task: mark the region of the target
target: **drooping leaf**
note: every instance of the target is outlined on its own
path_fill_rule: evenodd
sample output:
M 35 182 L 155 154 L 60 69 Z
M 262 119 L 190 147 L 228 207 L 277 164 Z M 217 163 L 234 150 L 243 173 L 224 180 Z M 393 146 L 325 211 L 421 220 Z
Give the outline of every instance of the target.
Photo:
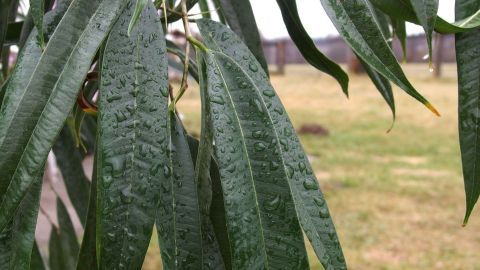
M 320 0 L 328 16 L 343 38 L 358 56 L 386 78 L 396 84 L 411 96 L 418 100 L 434 113 L 439 115 L 436 109 L 411 85 L 397 61 L 392 51 L 384 37 L 376 21 L 372 12 L 373 8 L 370 3 L 366 0 L 336 1 L 338 0 Z
M 31 0 L 29 1 L 30 5 L 30 13 L 33 19 L 35 27 L 36 27 L 37 31 L 37 35 L 39 44 L 42 49 L 45 47 L 44 35 L 43 26 L 43 21 L 44 11 L 45 5 L 44 0 Z
M 229 25 L 235 33 L 241 37 L 241 38 L 252 52 L 264 70 L 268 75 L 268 65 L 264 55 L 261 39 L 250 2 L 250 0 L 219 0 L 222 10 Z
M 27 194 L 23 199 L 14 217 L 13 221 L 9 223 L 5 229 L 0 234 L 0 269 L 18 270 L 25 269 L 29 269 L 31 254 L 35 239 L 35 231 L 39 206 L 42 178 L 38 176 L 29 189 Z
M 97 190 L 97 157 L 95 157 L 93 169 L 92 181 L 90 187 L 90 194 L 88 204 L 88 209 L 87 216 L 83 238 L 81 245 L 77 262 L 76 270 L 96 270 L 97 268 L 96 236 L 96 222 Z
M 439 3 L 438 0 L 409 0 L 418 20 L 424 29 L 426 36 L 428 46 L 429 50 L 429 60 L 430 66 L 432 63 L 432 36 L 436 22 L 437 15 Z
M 363 60 L 357 55 L 357 58 L 368 75 L 392 111 L 393 121 L 395 121 L 395 105 L 393 91 L 390 82 L 386 78 L 376 71 L 367 63 Z M 387 16 L 377 9 L 374 9 L 373 12 L 374 18 L 379 26 L 384 37 L 391 48 L 392 46 L 392 34 L 390 30 L 390 25 Z M 393 122 L 392 125 L 393 128 Z
M 67 126 L 65 126 L 60 133 L 52 149 L 56 157 L 56 162 L 61 172 L 68 195 L 83 226 L 84 225 L 87 217 L 87 211 L 90 189 L 90 183 L 85 174 L 83 169 L 82 162 L 83 158 L 80 152 L 81 150 L 75 147 L 74 141 L 70 132 Z
M 213 261 L 212 258 L 202 258 L 204 253 L 204 248 L 202 236 L 202 222 L 200 214 L 197 186 L 195 179 L 195 171 L 185 132 L 179 121 L 174 113 L 170 111 L 169 128 L 169 148 L 167 151 L 169 160 L 169 164 L 163 168 L 162 188 L 160 194 L 160 201 L 157 213 L 157 228 L 162 258 L 163 269 L 193 269 L 197 267 L 212 266 Z
M 337 80 L 341 86 L 344 93 L 348 96 L 348 86 L 349 80 L 348 75 L 344 72 L 340 66 L 320 52 L 311 38 L 304 28 L 300 19 L 295 1 L 285 0 L 276 0 L 281 10 L 284 22 L 286 26 L 290 36 L 306 61 L 319 70 L 328 74 Z
M 89 69 L 92 61 L 100 44 L 108 33 L 111 26 L 128 2 L 127 0 L 116 1 L 112 0 L 105 0 L 97 7 L 97 1 L 80 0 L 72 2 L 47 45 L 26 86 L 19 88 L 16 102 L 7 102 L 8 106 L 2 107 L 2 116 L 0 120 L 0 148 L 2 155 L 0 162 L 0 191 L 6 191 L 0 206 L 0 231 L 11 220 L 20 202 L 25 195 L 34 178 L 42 171 L 44 162 L 76 99 L 77 94 Z
M 130 36 L 127 35 L 127 23 L 131 18 L 134 7 L 132 1 L 112 29 L 106 44 L 102 63 L 99 107 L 98 140 L 97 148 L 99 153 L 97 164 L 98 168 L 97 251 L 100 269 L 113 269 L 118 268 L 137 269 L 141 267 L 149 244 L 155 218 L 155 212 L 159 197 L 160 182 L 159 177 L 167 161 L 165 156 L 166 142 L 166 133 L 168 92 L 166 50 L 165 41 L 155 8 L 151 2 L 147 4 Z
M 420 24 L 420 20 L 418 19 L 412 6 L 409 1 L 414 1 L 412 0 L 368 0 L 373 4 L 387 14 L 394 18 L 396 18 L 404 21 L 408 21 L 416 24 Z M 476 28 L 480 27 L 480 9 L 476 9 L 471 11 L 472 15 L 456 21 L 457 22 L 450 23 L 445 20 L 439 16 L 437 16 L 435 24 L 435 31 L 442 34 L 448 34 L 466 32 Z
M 456 34 L 456 51 L 458 75 L 459 93 L 459 136 L 466 196 L 466 212 L 464 220 L 464 224 L 466 224 L 480 194 L 480 143 L 480 117 L 479 113 L 480 107 L 480 52 L 477 46 L 480 42 L 480 29 L 469 32 Z M 480 2 L 476 0 L 457 0 L 456 5 L 456 19 L 462 19 L 468 16 L 471 12 L 480 8 Z
M 3 48 L 4 42 L 8 27 L 9 12 L 11 6 L 14 1 L 10 0 L 0 0 L 0 8 L 1 6 L 0 13 L 0 55 L 1 55 Z
M 391 23 L 393 30 L 393 35 L 399 39 L 402 50 L 403 56 L 403 61 L 406 62 L 407 58 L 407 45 L 406 47 L 407 40 L 406 25 L 405 21 L 391 17 L 390 18 Z
M 211 176 L 211 171 L 218 168 L 212 164 L 216 162 L 212 159 L 213 151 L 213 128 L 205 113 L 209 111 L 209 107 L 207 93 L 207 88 L 206 67 L 201 53 L 197 53 L 197 61 L 201 67 L 199 70 L 200 75 L 200 79 L 199 83 L 200 87 L 202 112 L 201 121 L 201 132 L 200 141 L 189 138 L 189 144 L 195 167 L 195 181 L 197 185 L 200 211 L 202 222 L 202 238 L 204 247 L 203 250 L 204 261 L 209 260 L 214 269 L 230 269 L 231 265 L 231 260 L 229 257 L 230 249 L 229 244 L 218 243 L 215 231 L 211 219 L 211 211 L 213 190 Z M 226 234 L 228 230 L 224 230 L 220 233 Z M 223 251 L 219 248 L 226 248 Z M 223 199 L 221 203 L 223 206 Z
M 49 256 L 50 270 L 56 270 L 75 269 L 76 264 L 79 251 L 79 243 L 78 243 L 74 227 L 67 210 L 61 199 L 57 198 L 57 208 L 58 228 L 52 228 L 49 243 Z
M 247 74 L 246 78 L 248 93 L 244 97 L 255 98 L 259 101 L 252 104 L 263 111 L 267 121 L 250 121 L 259 123 L 253 131 L 261 130 L 270 122 L 275 132 L 270 141 L 264 142 L 263 146 L 257 144 L 258 149 L 275 145 L 281 159 L 277 161 L 272 158 L 276 154 L 268 155 L 269 160 L 266 164 L 286 173 L 288 182 L 299 221 L 312 244 L 317 255 L 326 269 L 345 269 L 345 262 L 332 220 L 329 213 L 327 205 L 318 185 L 314 174 L 293 127 L 278 97 L 269 82 L 265 73 L 259 69 L 250 67 L 259 65 L 249 51 L 231 31 L 217 23 L 201 19 L 197 23 L 208 48 L 222 52 L 234 59 L 236 63 L 229 63 L 242 71 L 241 74 Z M 220 170 L 220 175 L 225 174 L 225 168 L 230 169 L 228 165 L 235 164 L 239 170 L 243 169 L 239 163 L 233 161 L 223 164 L 228 157 L 222 158 L 219 155 L 218 159 Z M 250 136 L 261 142 L 267 138 L 265 132 L 244 132 L 245 136 Z M 222 184 L 224 191 L 225 201 L 228 202 L 232 199 L 225 193 L 231 186 Z M 235 118 L 231 119 L 226 119 L 227 123 L 222 127 L 225 131 L 229 129 Z M 276 201 L 274 197 L 263 207 L 269 208 L 275 206 Z M 223 154 L 220 147 L 222 141 L 219 137 L 220 141 L 215 140 L 217 147 L 217 154 Z M 220 100 L 214 97 L 209 104 L 215 105 Z M 224 151 L 232 149 L 233 143 L 229 142 L 223 145 L 229 146 Z M 229 135 L 223 134 L 223 140 L 229 140 Z M 228 219 L 229 210 L 227 202 L 225 206 Z M 235 182 L 235 191 L 240 185 Z M 265 155 L 270 148 L 264 148 Z M 248 87 L 253 81 L 254 88 Z M 223 114 L 226 110 L 217 110 Z M 239 134 L 235 134 L 232 138 L 237 138 Z M 219 65 L 225 68 L 229 65 Z M 213 120 L 218 115 L 212 115 Z M 247 200 L 242 200 L 243 206 Z M 249 103 L 244 102 L 242 107 Z M 244 94 L 246 89 L 241 89 Z M 218 114 L 219 119 L 222 119 L 220 114 Z M 246 84 L 239 82 L 241 86 Z M 225 105 L 228 99 L 224 99 Z M 303 258 L 299 254 L 297 258 Z M 282 249 L 277 245 L 278 250 Z
M 35 240 L 34 244 L 31 257 L 30 268 L 28 269 L 33 270 L 45 270 L 45 264 L 39 249 L 38 246 L 37 242 Z

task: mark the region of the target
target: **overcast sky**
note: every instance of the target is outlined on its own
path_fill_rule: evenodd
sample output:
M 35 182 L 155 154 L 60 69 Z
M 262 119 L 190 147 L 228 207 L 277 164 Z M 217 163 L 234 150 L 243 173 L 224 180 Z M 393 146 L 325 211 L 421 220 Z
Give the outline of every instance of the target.
M 288 37 L 288 33 L 284 25 L 280 11 L 276 3 L 276 0 L 250 0 L 251 3 L 254 10 L 256 20 L 262 35 L 267 39 L 273 39 L 285 37 Z M 302 22 L 309 33 L 313 38 L 324 37 L 334 35 L 338 35 L 338 33 L 325 13 L 320 3 L 320 0 L 296 0 Z M 454 18 L 454 0 L 440 0 L 439 14 L 448 21 L 453 22 Z M 422 32 L 422 27 L 408 23 L 407 30 L 409 34 L 420 33 Z M 200 11 L 196 6 L 192 13 L 197 13 Z M 184 27 L 180 24 L 175 26 L 181 29 Z

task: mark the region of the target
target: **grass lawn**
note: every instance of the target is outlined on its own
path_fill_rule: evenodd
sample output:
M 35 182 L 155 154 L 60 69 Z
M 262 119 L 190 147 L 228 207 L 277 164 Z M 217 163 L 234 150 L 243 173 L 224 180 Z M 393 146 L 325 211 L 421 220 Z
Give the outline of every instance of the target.
M 349 100 L 345 97 L 334 80 L 309 66 L 287 66 L 286 76 L 272 75 L 272 81 L 297 129 L 304 124 L 320 124 L 329 130 L 330 136 L 301 135 L 301 140 L 311 160 L 322 188 L 327 198 L 345 254 L 350 269 L 480 269 L 480 213 L 475 210 L 467 228 L 461 228 L 464 211 L 464 195 L 457 132 L 457 102 L 456 71 L 453 65 L 445 65 L 443 79 L 433 79 L 426 65 L 406 65 L 405 70 L 412 83 L 441 111 L 442 117 L 438 118 L 395 86 L 397 117 L 393 130 L 387 134 L 392 120 L 390 111 L 373 85 L 366 76 L 351 76 Z M 180 101 L 179 109 L 185 116 L 184 122 L 191 132 L 198 133 L 199 123 L 199 101 L 198 90 L 192 87 Z M 155 235 L 143 269 L 161 269 L 161 264 Z M 322 269 L 309 246 L 312 269 Z

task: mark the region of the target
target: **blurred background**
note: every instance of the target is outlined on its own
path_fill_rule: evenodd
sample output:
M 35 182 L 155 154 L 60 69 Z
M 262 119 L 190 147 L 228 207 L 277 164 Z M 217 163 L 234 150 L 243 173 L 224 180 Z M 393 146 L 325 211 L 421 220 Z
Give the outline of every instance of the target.
M 397 110 L 397 118 L 391 131 L 387 133 L 392 124 L 392 115 L 384 101 L 324 13 L 319 0 L 297 1 L 302 21 L 322 52 L 342 65 L 350 74 L 350 99 L 345 97 L 336 81 L 308 65 L 289 38 L 275 0 L 251 0 L 263 40 L 263 47 L 270 67 L 272 84 L 279 94 L 297 130 L 327 199 L 350 269 L 480 269 L 480 213 L 476 210 L 466 228 L 461 227 L 465 206 L 457 128 L 457 79 L 453 36 L 434 36 L 434 69 L 431 73 L 425 59 L 427 48 L 421 27 L 409 24 L 406 61 L 402 65 L 413 85 L 440 110 L 441 118 L 436 117 L 397 87 L 394 87 Z M 55 167 L 55 158 L 51 156 L 46 176 L 51 184 L 45 186 L 42 195 L 42 208 L 37 229 L 37 237 L 43 253 L 49 234 L 51 222 L 55 223 L 55 192 L 59 195 L 69 207 L 80 237 L 82 233 L 74 211 L 65 193 L 60 174 Z M 196 136 L 199 132 L 200 100 L 197 86 L 192 79 L 189 89 L 178 105 L 188 131 Z M 156 236 L 154 234 L 143 269 L 162 269 Z M 454 0 L 440 0 L 440 16 L 453 22 Z M 309 246 L 312 269 L 322 269 Z M 402 53 L 398 42 L 394 40 L 394 50 L 401 63 Z M 87 172 L 91 174 L 91 158 L 87 158 L 84 165 Z M 169 74 L 174 82 L 181 76 L 173 71 Z M 174 89 L 178 90 L 178 83 L 174 84 Z

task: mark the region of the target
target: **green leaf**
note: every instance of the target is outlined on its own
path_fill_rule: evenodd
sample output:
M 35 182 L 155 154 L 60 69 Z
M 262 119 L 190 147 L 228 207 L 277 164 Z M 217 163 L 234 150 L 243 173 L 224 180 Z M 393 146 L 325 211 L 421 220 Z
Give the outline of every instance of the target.
M 8 23 L 10 8 L 14 1 L 10 0 L 0 0 L 0 8 L 1 6 L 0 13 L 0 55 L 1 55 L 3 48 L 5 38 L 8 28 Z
M 409 0 L 418 20 L 424 29 L 426 36 L 428 46 L 429 50 L 429 61 L 430 67 L 432 64 L 432 36 L 434 29 L 436 21 L 439 3 L 438 4 L 438 0 Z
M 219 0 L 222 10 L 229 25 L 236 34 L 240 36 L 261 65 L 264 71 L 268 74 L 268 65 L 264 55 L 261 39 L 255 19 L 253 11 L 249 0 Z
M 23 199 L 16 213 L 12 222 L 8 224 L 6 228 L 0 233 L 0 269 L 8 269 L 12 270 L 19 269 L 28 269 L 30 264 L 30 259 L 35 238 L 35 231 L 37 220 L 41 190 L 42 177 L 37 177 L 29 189 L 27 194 Z
M 96 1 L 83 0 L 72 2 L 47 45 L 26 86 L 18 89 L 18 100 L 14 102 L 8 102 L 0 120 L 0 150 L 3 154 L 0 163 L 0 192 L 5 194 L 0 207 L 0 231 L 11 220 L 20 202 L 25 195 L 34 178 L 43 170 L 43 165 L 50 150 L 68 115 L 74 104 L 79 90 L 88 71 L 99 46 L 109 31 L 111 26 L 126 5 L 128 1 L 105 0 L 97 7 Z
M 215 163 L 212 158 L 213 152 L 213 128 L 205 113 L 209 111 L 209 107 L 207 93 L 207 85 L 206 68 L 202 53 L 197 53 L 197 61 L 201 67 L 199 70 L 200 74 L 200 79 L 199 83 L 200 87 L 202 112 L 201 121 L 201 137 L 199 142 L 189 137 L 189 144 L 195 167 L 195 182 L 197 183 L 199 203 L 202 221 L 202 236 L 204 248 L 204 261 L 211 260 L 210 264 L 215 269 L 225 269 L 225 265 L 229 270 L 231 267 L 231 262 L 229 257 L 230 249 L 227 237 L 227 245 L 217 243 L 215 232 L 210 216 L 212 204 L 212 192 L 214 188 L 212 187 L 211 170 L 219 168 L 211 164 Z M 227 231 L 226 228 L 221 232 L 226 235 Z M 223 205 L 223 199 L 220 203 Z M 222 258 L 225 257 L 225 263 Z M 225 250 L 220 249 L 225 247 Z
M 438 111 L 411 85 L 397 61 L 392 51 L 384 37 L 376 21 L 372 12 L 373 8 L 367 0 L 338 1 L 336 0 L 320 0 L 327 14 L 343 38 L 358 56 L 386 78 L 399 86 L 407 93 L 422 103 L 435 114 L 439 115 Z
M 128 31 L 127 32 L 129 37 L 133 28 L 136 24 L 145 7 L 149 1 L 147 0 L 137 0 L 135 5 L 135 9 L 133 15 L 130 20 L 128 27 Z
M 97 268 L 96 236 L 96 222 L 97 190 L 97 157 L 95 157 L 93 169 L 92 181 L 90 187 L 91 188 L 90 193 L 88 204 L 88 209 L 87 216 L 83 238 L 80 249 L 76 269 L 79 270 L 96 270 Z
M 77 259 L 79 251 L 79 244 L 76 235 L 75 230 L 67 210 L 60 198 L 57 198 L 57 208 L 58 228 L 52 228 L 49 243 L 49 254 L 50 270 L 56 270 L 75 269 Z
M 416 24 L 420 24 L 420 22 L 416 15 L 414 10 L 412 6 L 409 1 L 414 1 L 412 0 L 368 0 L 373 4 L 387 14 L 394 18 L 396 18 L 404 21 L 408 21 Z M 441 17 L 437 16 L 435 24 L 435 31 L 442 34 L 446 34 L 466 32 L 476 28 L 480 27 L 480 9 L 476 9 L 474 13 L 471 15 L 455 22 L 451 23 L 448 22 Z
M 281 10 L 284 21 L 290 36 L 306 61 L 319 70 L 328 74 L 337 80 L 341 86 L 344 93 L 348 96 L 348 86 L 349 80 L 348 75 L 344 72 L 340 66 L 320 52 L 304 28 L 300 19 L 295 1 L 287 0 L 276 0 Z
M 180 5 L 179 5 L 174 8 L 174 12 L 168 14 L 167 19 L 168 19 L 168 23 L 172 23 L 182 19 L 182 15 L 181 17 L 182 10 Z M 187 12 L 197 4 L 198 0 L 186 0 Z M 164 16 L 162 19 L 162 22 L 164 22 L 165 18 Z
M 199 6 L 202 13 L 202 17 L 205 18 L 209 19 L 211 18 L 210 11 L 209 7 L 208 2 L 207 0 L 199 0 Z
M 82 164 L 83 157 L 80 152 L 80 149 L 76 148 L 71 134 L 69 129 L 66 125 L 60 133 L 59 136 L 52 149 L 56 157 L 56 162 L 62 174 L 67 193 L 78 216 L 82 225 L 85 225 L 90 189 L 90 183 L 84 172 Z
M 162 188 L 160 194 L 160 203 L 157 212 L 157 223 L 156 223 L 161 251 L 163 267 L 165 269 L 191 269 L 201 266 L 211 266 L 214 261 L 209 258 L 203 258 L 204 250 L 202 235 L 202 221 L 200 216 L 199 201 L 197 190 L 197 184 L 195 180 L 195 171 L 186 135 L 184 130 L 174 113 L 170 111 L 169 130 L 169 147 L 168 152 L 169 164 L 163 168 L 164 177 L 162 180 Z
M 43 27 L 43 21 L 44 11 L 45 5 L 44 0 L 31 0 L 29 1 L 30 5 L 30 13 L 33 19 L 35 26 L 37 30 L 38 40 L 41 48 L 43 49 L 45 46 Z
M 361 58 L 357 57 L 368 75 L 376 87 L 379 92 L 382 96 L 390 108 L 392 112 L 393 121 L 395 121 L 396 115 L 394 96 L 390 82 L 384 77 L 379 73 L 369 66 L 370 65 L 361 59 Z M 392 126 L 393 128 L 393 124 L 392 122 Z
M 407 40 L 406 25 L 405 21 L 391 17 L 390 18 L 391 23 L 393 30 L 393 35 L 397 37 L 400 42 L 402 50 L 403 56 L 403 61 L 406 62 L 407 60 L 407 48 L 406 44 Z
M 34 244 L 31 257 L 30 268 L 28 269 L 33 270 L 46 270 L 44 262 L 36 241 L 35 240 Z
M 221 5 L 220 0 L 212 0 L 213 3 L 216 11 L 219 18 L 219 20 L 222 24 L 226 24 L 227 23 L 226 20 L 225 15 L 222 9 Z
M 137 25 L 128 38 L 126 22 L 130 21 L 134 9 L 133 2 L 123 13 L 113 28 L 106 43 L 102 63 L 99 107 L 98 140 L 98 169 L 97 250 L 100 269 L 113 269 L 118 268 L 137 269 L 141 267 L 150 241 L 155 219 L 155 209 L 159 198 L 160 174 L 168 160 L 165 156 L 168 91 L 166 49 L 165 41 L 155 8 L 150 1 L 140 17 Z
M 217 23 L 201 19 L 197 24 L 208 47 L 213 50 L 219 50 L 235 60 L 241 68 L 242 74 L 248 75 L 245 79 L 248 85 L 255 81 L 255 87 L 242 89 L 242 93 L 249 92 L 245 96 L 251 98 L 258 98 L 259 103 L 253 102 L 254 107 L 259 106 L 265 114 L 266 121 L 251 121 L 252 125 L 256 122 L 261 124 L 252 131 L 259 130 L 270 124 L 276 133 L 271 135 L 271 141 L 264 142 L 267 146 L 274 145 L 278 154 L 268 155 L 267 167 L 273 165 L 273 169 L 279 165 L 278 170 L 285 173 L 299 221 L 312 244 L 317 255 L 326 269 L 345 269 L 345 263 L 337 235 L 324 198 L 320 190 L 310 165 L 288 116 L 273 88 L 267 80 L 267 76 L 262 70 L 254 67 L 259 65 L 249 51 L 231 31 Z M 219 155 L 218 159 L 221 175 L 225 175 L 225 167 L 231 164 L 236 164 L 240 171 L 244 169 L 237 160 L 226 163 L 228 157 L 221 158 Z M 220 145 L 229 146 L 224 150 L 230 150 L 234 145 L 230 142 L 222 145 L 223 140 L 229 140 L 229 135 L 223 134 L 223 138 L 215 138 L 218 151 Z M 236 182 L 234 191 L 228 190 L 232 186 L 222 184 L 226 203 L 232 199 L 227 192 L 236 191 L 240 185 Z M 267 139 L 266 134 L 262 132 L 244 132 L 245 136 L 259 137 L 256 142 Z M 231 131 L 229 122 L 234 120 L 226 119 L 226 124 L 222 127 L 226 131 Z M 229 214 L 231 205 L 225 203 L 227 218 Z M 295 257 L 302 260 L 302 248 Z M 274 206 L 275 198 L 264 206 Z M 216 118 L 223 119 L 222 115 L 213 115 L 212 119 Z M 218 104 L 213 102 L 220 100 L 214 97 L 211 104 Z M 276 161 L 273 157 L 280 155 L 280 160 Z M 239 68 L 236 64 L 230 63 L 235 69 Z M 240 205 L 244 205 L 247 200 L 242 200 Z M 266 147 L 265 154 L 272 149 Z M 216 110 L 223 113 L 230 110 Z M 231 137 L 238 138 L 238 134 L 236 133 Z M 241 107 L 248 106 L 245 101 Z M 262 146 L 257 145 L 257 149 L 263 149 Z M 284 185 L 281 181 L 276 185 Z M 276 251 L 282 248 L 276 246 Z M 216 154 L 223 154 L 220 150 Z M 270 183 L 267 190 L 271 190 Z M 245 85 L 240 82 L 240 86 Z M 231 154 L 227 154 L 232 159 Z
M 476 45 L 480 44 L 480 29 L 465 33 L 460 33 L 455 36 L 459 91 L 459 133 L 466 197 L 466 212 L 464 220 L 464 224 L 466 224 L 477 201 L 480 194 L 480 143 L 480 117 L 479 113 L 480 107 L 480 52 Z M 476 0 L 464 0 L 456 2 L 456 19 L 461 19 L 467 17 L 471 11 L 476 10 L 480 7 L 480 2 Z
M 212 125 L 214 130 L 215 153 L 217 157 L 224 194 L 228 233 L 232 246 L 233 268 L 247 269 L 258 268 L 276 269 L 282 267 L 289 269 L 306 269 L 308 265 L 302 234 L 294 211 L 294 207 L 287 181 L 286 171 L 280 169 L 282 162 L 278 152 L 279 142 L 276 141 L 276 135 L 271 121 L 266 114 L 266 105 L 259 99 L 255 83 L 227 56 L 219 52 L 209 51 L 206 55 L 208 95 Z M 280 243 L 273 239 L 283 239 Z M 256 69 L 260 67 L 255 61 Z M 275 189 L 271 188 L 275 183 Z

